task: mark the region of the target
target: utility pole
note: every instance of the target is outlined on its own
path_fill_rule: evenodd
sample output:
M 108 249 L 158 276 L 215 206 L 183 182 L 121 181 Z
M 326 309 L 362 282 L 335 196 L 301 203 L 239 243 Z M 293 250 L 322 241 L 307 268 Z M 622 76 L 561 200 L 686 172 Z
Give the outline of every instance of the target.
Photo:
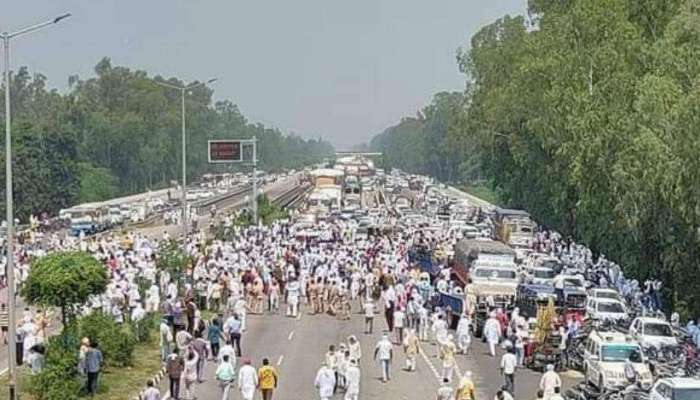
M 153 81 L 157 84 L 164 87 L 179 90 L 181 97 L 181 124 L 182 168 L 182 176 L 181 180 L 182 185 L 181 189 L 182 215 L 182 225 L 183 243 L 185 246 L 187 242 L 188 224 L 187 204 L 186 191 L 186 115 L 185 98 L 187 91 L 208 84 L 214 83 L 218 78 L 212 78 L 205 82 L 196 83 L 186 86 L 182 86 L 159 81 Z
M 253 152 L 252 156 L 253 176 L 252 193 L 253 201 L 252 205 L 253 215 L 253 223 L 256 227 L 258 223 L 258 215 L 257 192 L 257 141 L 256 136 L 253 136 L 252 140 Z
M 17 400 L 16 363 L 16 349 L 15 345 L 16 333 L 15 275 L 14 266 L 14 224 L 13 201 L 12 158 L 11 133 L 11 107 L 10 84 L 10 39 L 58 23 L 72 14 L 66 13 L 52 19 L 11 33 L 3 32 L 0 35 L 2 39 L 4 51 L 4 72 L 3 76 L 5 89 L 5 147 L 6 191 L 5 195 L 6 205 L 6 256 L 7 260 L 5 274 L 7 280 L 8 342 L 9 400 Z

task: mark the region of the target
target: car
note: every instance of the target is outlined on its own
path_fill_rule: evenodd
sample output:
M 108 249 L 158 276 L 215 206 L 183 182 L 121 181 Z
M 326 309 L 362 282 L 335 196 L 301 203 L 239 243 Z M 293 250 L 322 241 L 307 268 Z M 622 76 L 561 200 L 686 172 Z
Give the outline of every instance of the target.
M 649 367 L 644 361 L 642 349 L 638 342 L 628 335 L 618 332 L 601 332 L 593 329 L 587 338 L 584 353 L 584 374 L 586 382 L 594 384 L 600 391 L 621 388 L 627 386 L 628 382 L 624 372 L 624 365 L 627 360 L 631 361 L 642 385 L 652 385 L 652 376 Z
M 589 319 L 604 320 L 614 320 L 614 321 L 626 319 L 628 315 L 624 305 L 619 301 L 610 299 L 590 298 L 587 300 L 586 311 L 586 315 Z
M 678 339 L 674 336 L 671 324 L 661 318 L 643 317 L 636 317 L 630 325 L 630 334 L 638 340 L 643 347 L 651 346 L 659 348 L 663 346 L 674 346 L 678 345 Z
M 651 389 L 649 395 L 649 400 L 695 400 L 700 399 L 700 380 L 695 378 L 681 377 L 676 377 L 672 378 L 665 378 L 657 380 Z
M 617 291 L 613 289 L 597 288 L 590 289 L 588 294 L 590 298 L 609 299 L 616 300 L 624 304 L 624 301 Z

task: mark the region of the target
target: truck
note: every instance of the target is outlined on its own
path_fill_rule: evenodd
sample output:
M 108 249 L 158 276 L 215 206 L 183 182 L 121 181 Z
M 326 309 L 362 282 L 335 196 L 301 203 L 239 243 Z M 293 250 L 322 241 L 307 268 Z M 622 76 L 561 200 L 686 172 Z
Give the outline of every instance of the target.
M 70 231 L 73 236 L 78 236 L 82 233 L 86 235 L 94 234 L 109 229 L 112 225 L 108 206 L 92 204 L 86 204 L 59 211 L 59 216 L 70 221 Z
M 530 214 L 522 210 L 512 209 L 496 208 L 494 215 L 494 219 L 497 239 L 504 243 L 516 248 L 523 248 L 527 247 L 534 237 L 536 226 L 535 222 L 531 219 Z
M 514 265 L 515 253 L 510 247 L 498 241 L 483 239 L 465 239 L 458 242 L 454 247 L 454 255 L 451 266 L 452 274 L 455 279 L 464 287 L 468 285 L 470 268 L 477 262 L 495 264 L 502 263 Z

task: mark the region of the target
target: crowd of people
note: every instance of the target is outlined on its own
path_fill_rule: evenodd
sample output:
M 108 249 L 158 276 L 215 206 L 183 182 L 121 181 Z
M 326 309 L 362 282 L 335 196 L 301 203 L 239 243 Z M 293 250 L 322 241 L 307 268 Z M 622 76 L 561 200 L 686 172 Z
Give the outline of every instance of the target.
M 132 232 L 120 237 L 110 234 L 97 237 L 59 238 L 56 234 L 25 241 L 17 249 L 16 281 L 19 286 L 26 279 L 30 259 L 55 251 L 85 250 L 104 263 L 111 277 L 105 293 L 91 298 L 81 311 L 85 314 L 98 311 L 112 316 L 117 323 L 142 320 L 148 313 L 162 313 L 159 331 L 160 354 L 169 378 L 169 390 L 171 399 L 194 399 L 209 362 L 216 363 L 215 376 L 225 400 L 235 386 L 246 400 L 259 391 L 265 400 L 270 399 L 280 377 L 267 358 L 261 359 L 258 370 L 245 354 L 243 337 L 251 314 L 283 313 L 288 316 L 328 314 L 340 320 L 349 320 L 354 312 L 364 317 L 364 333 L 371 336 L 377 328 L 376 317 L 383 316 L 385 329 L 373 352 L 380 369 L 383 382 L 391 382 L 395 346 L 404 352 L 407 373 L 418 369 L 417 357 L 426 344 L 436 347 L 441 369 L 438 399 L 476 400 L 475 387 L 470 371 L 459 377 L 456 357 L 469 356 L 473 340 L 473 305 L 466 305 L 453 334 L 448 325 L 448 311 L 430 303 L 434 292 L 463 293 L 443 260 L 438 276 L 432 278 L 409 263 L 408 250 L 420 243 L 441 252 L 455 244 L 458 238 L 446 231 L 421 234 L 409 227 L 384 235 L 360 236 L 346 221 L 320 222 L 313 228 L 321 232 L 312 239 L 303 226 L 280 220 L 268 226 L 237 227 L 234 223 L 236 215 L 227 216 L 220 222 L 233 240 L 210 240 L 202 230 L 190 236 L 183 249 L 193 260 L 179 277 L 157 268 L 158 247 L 171 239 L 167 233 L 157 239 Z M 532 250 L 558 257 L 565 265 L 600 287 L 614 287 L 633 304 L 645 310 L 660 310 L 659 282 L 649 281 L 642 284 L 625 278 L 619 266 L 601 256 L 594 260 L 591 250 L 551 232 L 538 232 L 530 245 Z M 482 331 L 491 356 L 496 357 L 499 344 L 506 350 L 499 363 L 504 385 L 494 394 L 498 400 L 514 398 L 517 371 L 523 368 L 528 329 L 527 322 L 516 308 L 510 312 L 493 307 Z M 347 342 L 331 345 L 313 382 L 323 400 L 342 389 L 346 400 L 359 398 L 361 347 L 356 336 L 349 336 Z M 34 373 L 40 371 L 44 356 L 40 344 L 45 340 L 51 317 L 39 310 L 28 312 L 18 323 L 18 362 L 26 360 Z M 561 380 L 552 366 L 548 366 L 540 381 L 541 397 L 548 400 L 561 400 Z M 88 390 L 95 391 L 100 361 L 87 337 L 85 354 L 91 354 L 85 368 Z M 573 319 L 562 328 L 562 347 L 579 326 Z M 146 399 L 157 399 L 155 383 L 149 382 Z M 700 329 L 689 323 L 696 335 L 700 341 Z

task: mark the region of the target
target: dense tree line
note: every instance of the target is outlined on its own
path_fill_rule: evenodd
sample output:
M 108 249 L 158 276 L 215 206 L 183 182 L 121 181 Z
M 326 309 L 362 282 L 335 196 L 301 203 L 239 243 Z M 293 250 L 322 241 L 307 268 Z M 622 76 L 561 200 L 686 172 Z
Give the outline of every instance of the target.
M 506 16 L 481 29 L 471 40 L 470 50 L 459 53 L 458 65 L 466 75 L 466 90 L 449 127 L 429 128 L 436 121 L 422 116 L 407 119 L 375 138 L 372 147 L 385 152 L 387 160 L 397 166 L 446 178 L 445 165 L 463 165 L 452 172 L 458 180 L 473 177 L 473 164 L 484 177 L 488 178 L 505 203 L 529 210 L 542 223 L 579 240 L 620 263 L 636 278 L 659 277 L 666 283 L 666 299 L 680 311 L 700 313 L 700 156 L 700 1 L 696 0 L 530 0 L 528 18 Z
M 25 68 L 19 69 L 11 78 L 15 202 L 16 213 L 23 221 L 31 213 L 48 212 L 54 215 L 59 209 L 87 201 L 93 201 L 165 186 L 181 177 L 181 98 L 179 92 L 158 86 L 154 81 L 164 81 L 178 85 L 186 84 L 176 78 L 150 77 L 146 72 L 113 65 L 107 57 L 96 64 L 94 77 L 83 79 L 71 76 L 67 93 L 47 89 L 45 76 L 31 73 Z M 254 134 L 259 140 L 260 168 L 270 171 L 307 165 L 333 155 L 333 148 L 328 142 L 284 134 L 278 129 L 248 122 L 233 102 L 225 100 L 212 103 L 213 90 L 204 85 L 191 91 L 186 98 L 188 179 L 192 180 L 207 172 L 215 172 L 237 167 L 208 164 L 206 147 L 208 139 L 225 138 L 251 138 Z M 4 113 L 4 96 L 0 103 Z M 4 202 L 4 189 L 0 197 Z M 4 151 L 0 160 L 4 162 Z

